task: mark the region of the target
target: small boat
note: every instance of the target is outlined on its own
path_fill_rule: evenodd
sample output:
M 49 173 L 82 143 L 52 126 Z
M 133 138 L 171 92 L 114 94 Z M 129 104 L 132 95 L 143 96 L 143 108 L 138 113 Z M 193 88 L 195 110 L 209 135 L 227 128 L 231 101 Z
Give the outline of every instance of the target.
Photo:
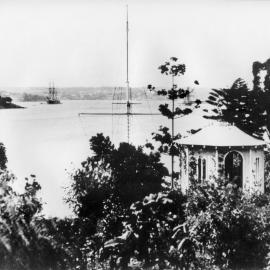
M 49 95 L 47 97 L 47 104 L 59 104 L 61 103 L 57 95 L 57 92 L 54 86 L 54 84 L 51 86 L 50 84 L 49 89 Z

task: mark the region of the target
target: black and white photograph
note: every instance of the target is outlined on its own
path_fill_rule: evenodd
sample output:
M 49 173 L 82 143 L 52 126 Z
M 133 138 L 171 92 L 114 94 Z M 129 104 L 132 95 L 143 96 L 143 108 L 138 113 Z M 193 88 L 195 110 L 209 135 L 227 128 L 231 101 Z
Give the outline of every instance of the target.
M 4 0 L 0 0 L 0 270 L 270 270 L 270 15 L 270 0 Z

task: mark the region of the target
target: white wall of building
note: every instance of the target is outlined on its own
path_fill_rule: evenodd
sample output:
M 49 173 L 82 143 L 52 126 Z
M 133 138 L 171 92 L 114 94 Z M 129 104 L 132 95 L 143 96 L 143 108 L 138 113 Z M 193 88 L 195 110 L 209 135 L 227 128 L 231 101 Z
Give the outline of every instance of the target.
M 205 160 L 206 164 L 206 171 L 205 180 L 203 176 L 203 172 L 201 171 L 201 181 L 214 181 L 217 177 L 221 176 L 222 170 L 224 173 L 225 163 L 225 159 L 226 155 L 233 151 L 236 151 L 241 154 L 243 161 L 243 169 L 242 173 L 243 189 L 244 191 L 259 192 L 264 192 L 264 152 L 262 148 L 249 147 L 237 148 L 232 148 L 196 147 L 192 147 L 190 146 L 185 148 L 185 155 L 182 156 L 182 160 L 180 163 L 180 168 L 181 172 L 179 182 L 183 191 L 187 189 L 189 185 L 189 180 L 191 168 L 188 165 L 192 158 L 195 158 L 197 168 L 195 177 L 197 180 L 199 176 L 198 167 L 198 159 Z M 202 171 L 202 165 L 201 168 Z

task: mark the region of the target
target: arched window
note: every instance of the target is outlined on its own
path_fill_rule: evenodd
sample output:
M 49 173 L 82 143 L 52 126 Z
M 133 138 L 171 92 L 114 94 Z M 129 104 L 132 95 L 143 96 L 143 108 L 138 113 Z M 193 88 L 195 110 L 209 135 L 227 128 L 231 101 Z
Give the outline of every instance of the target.
M 201 178 L 202 173 L 201 175 L 202 163 L 202 161 L 200 157 L 198 160 L 198 181 L 200 184 L 202 179 Z
M 242 178 L 243 174 L 243 159 L 240 153 L 236 151 L 232 151 L 227 154 L 225 158 L 225 176 L 228 180 L 237 185 L 237 186 L 242 188 L 243 184 Z M 257 160 L 256 162 L 256 167 L 257 165 Z
M 200 183 L 205 181 L 206 179 L 206 160 L 205 158 L 201 159 L 199 156 L 198 161 L 198 182 Z
M 206 159 L 203 159 L 202 166 L 202 175 L 203 183 L 206 179 Z

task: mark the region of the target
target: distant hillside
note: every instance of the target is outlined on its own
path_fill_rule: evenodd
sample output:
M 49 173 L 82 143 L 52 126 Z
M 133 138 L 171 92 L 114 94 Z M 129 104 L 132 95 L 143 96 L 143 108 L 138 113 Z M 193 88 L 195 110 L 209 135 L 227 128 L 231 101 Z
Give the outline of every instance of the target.
M 122 100 L 126 99 L 126 91 L 124 87 L 116 87 L 118 88 L 110 87 L 62 87 L 56 88 L 58 95 L 61 100 L 118 100 Z M 16 100 L 23 101 L 45 101 L 48 94 L 48 88 L 44 87 L 31 87 L 27 88 L 6 88 L 5 91 L 0 91 L 1 92 L 11 96 Z M 132 99 L 136 100 L 155 99 L 163 99 L 162 97 L 158 96 L 154 93 L 150 93 L 146 88 L 140 87 L 133 87 L 132 90 Z M 209 93 L 209 89 L 199 88 L 192 92 L 189 99 L 192 101 L 197 98 L 205 100 Z
M 20 97 L 21 101 L 28 101 L 26 102 L 33 101 L 46 101 L 46 96 L 44 95 L 35 94 L 31 94 L 23 93 L 22 100 Z

